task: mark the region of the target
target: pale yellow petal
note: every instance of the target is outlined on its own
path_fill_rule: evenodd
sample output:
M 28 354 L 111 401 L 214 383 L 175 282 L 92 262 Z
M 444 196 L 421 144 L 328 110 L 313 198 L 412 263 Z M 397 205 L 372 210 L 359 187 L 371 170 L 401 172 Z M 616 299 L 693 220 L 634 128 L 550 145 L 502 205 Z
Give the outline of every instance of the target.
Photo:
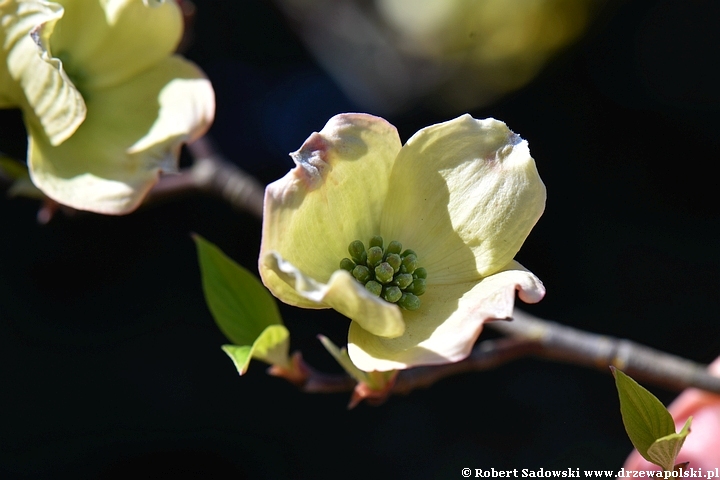
M 396 129 L 383 119 L 364 114 L 344 114 L 333 117 L 319 133 L 313 133 L 298 151 L 291 154 L 297 166 L 281 179 L 266 188 L 261 251 L 261 259 L 269 252 L 276 252 L 310 278 L 325 284 L 337 269 L 342 258 L 349 256 L 347 249 L 349 244 L 357 238 L 367 244 L 373 235 L 379 234 L 379 220 L 388 188 L 388 179 L 393 162 L 401 145 Z M 301 304 L 297 296 L 290 293 L 287 285 L 276 278 L 261 261 L 259 270 L 264 283 L 276 297 L 290 304 Z
M 467 114 L 451 121 L 427 127 L 414 135 L 400 151 L 392 172 L 390 189 L 381 222 L 382 234 L 401 241 L 403 245 L 417 252 L 421 265 L 428 270 L 428 285 L 472 281 L 496 272 L 512 260 L 543 211 L 545 203 L 545 189 L 525 141 L 508 129 L 504 123 L 493 119 L 477 120 Z
M 48 40 L 57 22 L 63 15 L 63 8 L 55 3 L 29 1 L 25 2 L 8 1 L 0 5 L 0 57 L 3 67 L 0 67 L 0 107 L 22 107 L 27 122 L 43 129 L 52 145 L 58 145 L 72 135 L 85 118 L 86 110 L 85 103 L 82 96 L 65 72 L 62 64 L 57 58 L 53 58 L 48 47 Z
M 406 328 L 403 335 L 397 338 L 385 339 L 371 334 L 354 322 L 350 326 L 348 342 L 348 352 L 354 364 L 364 371 L 402 369 L 417 366 L 457 362 L 465 358 L 470 352 L 486 321 L 512 317 L 516 290 L 520 299 L 528 303 L 538 302 L 544 296 L 545 290 L 540 280 L 514 260 L 499 273 L 489 276 L 477 283 L 467 283 L 451 285 L 435 285 L 420 297 L 422 302 L 420 309 L 411 312 L 403 311 Z
M 331 308 L 353 320 L 370 334 L 391 339 L 402 334 L 404 330 L 403 318 L 398 306 L 385 301 L 371 294 L 345 270 L 336 270 L 325 284 L 306 275 L 276 252 L 268 252 L 261 260 L 261 267 L 266 271 L 266 278 L 272 278 L 274 282 L 286 285 L 289 292 L 286 298 L 294 305 L 309 308 Z
M 28 159 L 32 181 L 46 194 L 60 203 L 79 209 L 108 214 L 125 214 L 136 208 L 147 192 L 156 182 L 160 171 L 176 171 L 177 156 L 182 143 L 195 139 L 208 128 L 214 114 L 214 97 L 211 85 L 197 67 L 179 57 L 169 57 L 155 67 L 119 86 L 93 92 L 89 98 L 87 119 L 72 137 L 58 147 L 52 147 L 40 132 L 31 130 Z
M 81 90 L 103 88 L 124 82 L 159 62 L 174 52 L 181 38 L 183 26 L 182 15 L 176 1 L 166 2 L 156 7 L 149 7 L 140 0 L 63 0 L 65 14 L 51 39 L 52 52 L 65 62 L 66 68 Z
M 148 132 L 128 149 L 128 153 L 132 154 L 146 152 L 156 149 L 164 150 L 171 144 L 179 145 L 178 140 L 188 143 L 198 138 L 207 131 L 214 118 L 215 108 L 215 102 L 214 91 L 209 81 L 198 68 L 180 57 L 170 57 L 161 62 L 154 70 L 154 75 L 165 74 L 173 77 L 160 91 L 158 98 L 160 107 L 157 117 Z

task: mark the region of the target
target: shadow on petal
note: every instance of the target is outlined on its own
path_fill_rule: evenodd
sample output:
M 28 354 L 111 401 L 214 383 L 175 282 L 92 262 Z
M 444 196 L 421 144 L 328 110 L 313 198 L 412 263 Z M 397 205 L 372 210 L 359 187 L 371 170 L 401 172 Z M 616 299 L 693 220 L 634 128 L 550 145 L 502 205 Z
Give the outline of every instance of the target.
M 391 235 L 417 252 L 420 262 L 429 272 L 428 283 L 455 283 L 476 281 L 498 271 L 512 260 L 544 209 L 545 190 L 525 141 L 515 134 L 503 123 L 493 119 L 477 120 L 467 114 L 453 120 L 425 128 L 414 135 L 401 150 L 393 168 L 391 186 L 383 215 L 383 235 Z
M 297 165 L 281 179 L 269 185 L 266 190 L 261 257 L 267 252 L 276 251 L 305 274 L 321 282 L 327 282 L 343 258 L 348 256 L 348 244 L 357 239 L 367 242 L 373 235 L 383 234 L 378 229 L 387 194 L 392 166 L 401 145 L 396 129 L 383 119 L 363 114 L 342 114 L 332 118 L 320 132 L 312 134 L 297 152 L 290 154 Z M 273 291 L 275 295 L 285 301 L 280 292 Z M 260 272 L 266 284 L 265 273 L 262 267 Z

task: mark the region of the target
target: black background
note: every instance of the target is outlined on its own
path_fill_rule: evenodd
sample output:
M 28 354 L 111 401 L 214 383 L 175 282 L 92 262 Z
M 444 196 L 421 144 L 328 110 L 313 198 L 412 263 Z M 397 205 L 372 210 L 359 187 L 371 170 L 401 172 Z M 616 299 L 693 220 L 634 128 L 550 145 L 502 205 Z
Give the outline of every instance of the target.
M 165 478 L 182 473 L 210 478 L 365 478 L 377 475 L 398 478 L 461 478 L 461 468 L 573 468 L 619 469 L 631 447 L 622 426 L 612 377 L 606 373 L 529 359 L 486 372 L 445 379 L 429 389 L 390 399 L 384 406 L 346 410 L 347 394 L 308 395 L 264 373 L 264 364 L 254 363 L 242 379 L 219 347 L 225 342 L 205 306 L 191 232 L 200 233 L 242 264 L 254 269 L 259 248 L 260 221 L 213 199 L 195 196 L 141 209 L 129 216 L 59 215 L 43 227 L 35 222 L 37 201 L 0 198 L 0 478 Z M 549 294 L 529 312 L 584 329 L 628 338 L 708 364 L 720 353 L 720 277 L 718 185 L 720 81 L 720 3 L 711 1 L 609 2 L 581 41 L 551 63 L 532 84 L 494 104 L 469 112 L 478 118 L 496 117 L 527 139 L 549 193 L 546 211 L 517 258 L 544 281 Z M 358 110 L 314 62 L 271 2 L 197 1 L 195 41 L 185 53 L 205 70 L 217 89 L 217 116 L 211 134 L 224 154 L 266 184 L 293 167 L 288 155 L 335 113 Z M 293 349 L 301 349 L 309 363 L 329 371 L 339 371 L 314 337 L 322 332 L 342 344 L 348 322 L 332 312 L 311 312 L 281 308 L 292 335 Z M 0 111 L 0 144 L 6 153 L 24 157 L 24 132 L 18 111 Z M 405 140 L 420 127 L 451 118 L 418 107 L 390 119 Z M 665 402 L 676 393 L 652 389 Z

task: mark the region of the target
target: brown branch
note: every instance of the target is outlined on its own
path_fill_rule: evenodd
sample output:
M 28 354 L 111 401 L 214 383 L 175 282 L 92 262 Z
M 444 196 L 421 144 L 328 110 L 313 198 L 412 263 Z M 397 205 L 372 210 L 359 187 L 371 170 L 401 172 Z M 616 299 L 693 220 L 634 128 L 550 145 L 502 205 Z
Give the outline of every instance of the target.
M 488 323 L 489 327 L 504 334 L 505 338 L 480 341 L 466 359 L 459 362 L 436 366 L 419 367 L 400 371 L 394 384 L 387 390 L 388 395 L 409 393 L 416 389 L 427 388 L 444 378 L 459 374 L 488 370 L 520 358 L 535 357 L 571 364 L 586 366 L 610 373 L 609 366 L 615 366 L 639 381 L 677 391 L 693 387 L 720 394 L 720 377 L 711 376 L 704 365 L 653 349 L 628 340 L 590 333 L 538 318 L 516 309 L 513 321 L 499 321 Z M 357 385 L 349 376 L 342 374 L 330 374 L 319 372 L 303 362 L 301 367 L 305 374 L 301 382 L 295 382 L 302 391 L 309 393 L 333 393 L 353 391 Z
M 342 374 L 331 374 L 320 372 L 311 368 L 310 373 L 306 381 L 301 387 L 301 391 L 308 393 L 339 393 L 352 391 L 356 385 L 356 381 L 348 375 Z
M 488 370 L 498 367 L 513 360 L 533 355 L 537 349 L 537 343 L 528 340 L 509 338 L 486 340 L 479 343 L 465 360 L 454 363 L 436 366 L 419 367 L 407 370 L 401 371 L 392 390 L 393 394 L 408 394 L 415 389 L 426 388 L 447 377 L 464 373 Z
M 178 174 L 164 175 L 149 193 L 146 204 L 195 190 L 214 195 L 224 200 L 236 209 L 249 212 L 261 219 L 262 215 L 264 192 L 264 186 L 252 177 L 233 164 L 221 157 L 214 148 L 210 139 L 206 136 L 187 146 L 194 159 L 193 165 L 187 169 L 181 170 Z
M 443 378 L 462 373 L 492 369 L 506 362 L 532 354 L 536 348 L 536 343 L 515 339 L 484 340 L 474 349 L 469 357 L 460 362 L 436 366 L 421 367 L 400 371 L 394 384 L 388 393 L 395 394 L 407 394 L 416 389 L 429 387 Z M 302 381 L 290 380 L 306 393 L 335 393 L 352 391 L 356 386 L 356 381 L 346 374 L 331 374 L 320 372 L 303 361 L 299 355 L 295 354 L 294 361 L 300 360 L 301 364 L 296 366 L 295 371 L 301 370 L 304 374 Z M 278 376 L 287 376 L 279 373 L 276 368 L 271 366 L 271 374 Z
M 689 387 L 693 387 L 720 394 L 720 379 L 706 372 L 707 366 L 639 344 L 629 340 L 591 333 L 549 321 L 543 320 L 516 309 L 512 322 L 493 322 L 486 324 L 491 328 L 512 338 L 532 341 L 537 344 L 537 350 L 533 355 L 551 360 L 594 368 L 609 373 L 609 366 L 615 366 L 638 381 L 650 383 L 671 390 L 679 391 Z

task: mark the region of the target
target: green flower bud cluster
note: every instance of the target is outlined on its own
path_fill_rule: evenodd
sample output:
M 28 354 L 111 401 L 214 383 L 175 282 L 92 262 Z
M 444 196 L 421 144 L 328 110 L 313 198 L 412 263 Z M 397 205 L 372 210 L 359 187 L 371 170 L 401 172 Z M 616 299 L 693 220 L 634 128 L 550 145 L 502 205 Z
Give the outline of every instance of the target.
M 427 273 L 426 268 L 419 267 L 416 253 L 410 249 L 402 250 L 401 242 L 391 241 L 383 250 L 383 238 L 375 235 L 370 241 L 367 250 L 361 240 L 355 240 L 347 247 L 351 258 L 343 258 L 339 266 L 346 270 L 369 291 L 373 294 L 399 306 L 407 310 L 416 310 L 420 305 L 419 296 L 425 293 Z

